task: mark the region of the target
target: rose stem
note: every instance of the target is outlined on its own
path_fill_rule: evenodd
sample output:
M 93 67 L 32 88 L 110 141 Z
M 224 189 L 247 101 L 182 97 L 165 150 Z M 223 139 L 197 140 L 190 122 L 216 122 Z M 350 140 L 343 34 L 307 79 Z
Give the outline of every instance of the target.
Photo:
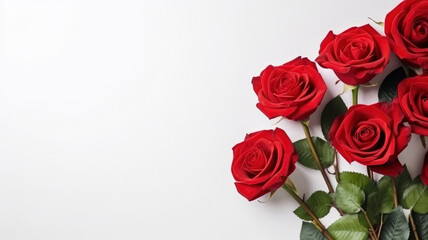
M 370 228 L 371 234 L 370 234 L 373 239 L 375 240 L 379 240 L 378 236 L 377 238 L 376 232 L 373 227 L 373 226 L 366 212 L 363 208 L 360 208 L 364 215 L 368 223 Z
M 397 190 L 395 182 L 393 178 L 391 178 L 392 183 L 393 195 L 394 204 L 394 208 L 397 208 L 398 207 L 398 203 Z
M 320 160 L 313 142 L 312 139 L 309 128 L 309 122 L 304 122 L 302 121 L 303 130 L 304 130 L 306 137 L 308 143 L 311 151 L 315 159 L 315 161 L 326 183 L 329 190 L 329 193 L 333 193 L 334 191 L 331 183 L 322 165 Z
M 313 220 L 315 225 L 326 238 L 330 240 L 334 240 L 334 239 L 330 234 L 325 227 L 320 221 L 318 218 L 309 207 L 294 191 L 284 184 L 282 187 L 283 188 L 288 192 L 290 196 L 294 198 L 299 204 L 308 214 Z
M 383 224 L 383 214 L 381 214 L 380 223 L 379 228 L 378 226 L 378 231 L 377 235 L 378 239 L 380 236 Z
M 337 182 L 341 181 L 340 180 L 339 171 L 339 164 L 338 159 L 337 152 L 335 149 L 335 160 L 333 164 L 333 165 L 335 172 L 335 177 Z M 339 207 L 334 206 L 341 216 L 345 215 L 344 214 L 344 212 L 338 208 Z
M 412 214 L 412 211 L 410 211 L 409 218 L 410 223 L 412 228 L 412 232 L 413 230 L 415 240 L 419 240 L 419 238 L 416 228 Z
M 358 95 L 359 85 L 358 85 L 353 89 L 352 90 L 352 95 L 353 105 L 359 104 L 358 103 Z
M 369 166 L 367 166 L 367 174 L 370 179 L 374 180 L 374 176 L 372 171 L 371 171 Z
M 340 181 L 339 170 L 339 164 L 337 152 L 335 149 L 335 159 L 334 163 L 333 167 L 334 166 L 336 181 L 338 182 Z

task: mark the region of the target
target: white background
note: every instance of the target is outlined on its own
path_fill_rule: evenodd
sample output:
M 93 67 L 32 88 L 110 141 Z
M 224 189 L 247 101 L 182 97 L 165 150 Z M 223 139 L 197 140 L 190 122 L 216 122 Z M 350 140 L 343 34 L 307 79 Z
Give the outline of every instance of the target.
M 201 239 L 298 239 L 301 223 L 292 212 L 298 205 L 281 190 L 267 203 L 249 202 L 236 192 L 231 174 L 232 146 L 243 140 L 246 133 L 276 127 L 285 129 L 294 142 L 304 136 L 299 124 L 286 120 L 275 125 L 276 120 L 269 121 L 255 106 L 257 99 L 250 84 L 252 76 L 257 75 L 269 64 L 279 65 L 300 55 L 315 59 L 321 41 L 330 29 L 338 33 L 350 27 L 370 23 L 367 16 L 383 22 L 385 15 L 400 1 L 286 0 L 268 1 L 242 0 L 147 1 L 55 0 L 3 0 L 1 5 L 0 120 L 0 239 L 12 240 L 17 239 Z M 291 177 L 303 195 L 326 188 L 318 172 L 298 167 Z M 418 174 L 424 151 L 415 137 L 401 160 L 408 161 L 412 175 Z M 341 92 L 342 84 L 333 85 L 337 79 L 330 70 L 320 69 L 330 89 L 321 107 L 333 96 Z M 362 102 L 370 103 L 376 100 L 377 89 L 363 88 L 360 97 Z M 320 135 L 318 123 L 320 111 L 316 111 L 312 121 L 312 131 Z M 330 224 L 338 214 L 332 213 L 323 223 Z M 399 65 L 396 61 L 387 67 L 387 73 Z M 342 160 L 341 167 L 348 170 L 350 165 Z M 351 96 L 347 93 L 342 96 L 349 103 Z

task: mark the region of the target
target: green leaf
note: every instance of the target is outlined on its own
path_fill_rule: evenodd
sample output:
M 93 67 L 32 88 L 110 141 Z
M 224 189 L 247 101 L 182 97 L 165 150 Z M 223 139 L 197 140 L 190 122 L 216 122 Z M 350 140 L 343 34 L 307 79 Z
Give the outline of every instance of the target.
M 378 95 L 379 101 L 382 102 L 390 102 L 396 97 L 397 93 L 397 87 L 400 82 L 407 77 L 405 72 L 403 68 L 401 67 L 391 72 L 383 81 L 379 88 Z
M 318 218 L 321 218 L 328 214 L 330 210 L 332 201 L 329 195 L 325 192 L 321 191 L 316 191 L 318 192 L 315 192 L 305 201 L 308 206 Z M 306 212 L 302 207 L 298 207 L 294 212 L 297 216 L 301 218 L 302 220 L 311 221 L 312 219 Z
M 345 182 L 341 182 L 337 185 L 336 192 L 334 195 L 334 199 L 337 207 L 344 211 L 346 213 L 356 213 L 360 211 L 361 209 L 361 205 L 365 198 L 365 195 L 363 191 L 357 186 L 353 184 Z
M 380 179 L 378 183 L 378 187 L 380 192 L 381 200 L 381 213 L 389 213 L 393 210 L 394 206 L 394 195 L 393 191 L 392 178 L 388 176 L 385 176 Z
M 428 239 L 428 214 L 420 214 L 413 212 L 412 213 L 416 229 L 418 235 L 420 240 Z M 411 237 L 408 239 L 414 239 L 413 232 L 414 231 L 410 231 L 410 233 Z
M 326 240 L 326 239 L 322 233 L 312 224 L 307 222 L 302 222 L 302 226 L 300 236 L 300 240 Z
M 428 187 L 423 183 L 421 181 L 418 177 L 404 192 L 403 195 L 403 207 L 407 209 L 412 209 L 414 212 L 422 214 L 428 213 Z
M 360 224 L 367 228 L 369 228 L 369 224 L 363 212 L 360 212 L 356 214 L 358 217 Z
M 349 172 L 343 171 L 345 172 L 341 172 L 339 176 L 340 182 L 345 182 L 353 184 L 357 186 L 362 190 L 363 190 L 366 195 L 368 195 L 373 192 L 377 191 L 376 187 L 375 182 L 363 174 L 355 172 Z
M 306 138 L 297 141 L 293 143 L 294 146 L 299 156 L 298 162 L 304 166 L 317 170 L 319 170 L 318 166 L 312 153 Z M 312 137 L 313 141 L 321 162 L 324 169 L 332 165 L 334 161 L 334 150 L 329 143 L 320 138 L 316 137 Z
M 360 222 L 357 214 L 354 214 L 350 215 L 345 215 L 328 227 L 328 232 L 332 235 L 334 239 L 341 240 L 366 240 L 368 236 L 368 231 L 367 227 L 363 226 Z
M 329 139 L 328 135 L 334 120 L 337 116 L 344 114 L 347 110 L 347 108 L 340 95 L 334 98 L 328 102 L 322 112 L 320 120 L 321 122 L 321 127 L 323 135 L 326 140 L 330 140 Z
M 404 191 L 408 188 L 408 186 L 412 184 L 412 179 L 410 173 L 409 173 L 406 165 L 404 165 L 404 168 L 401 174 L 394 179 L 396 186 L 397 192 L 397 196 L 400 205 L 403 205 L 403 195 Z
M 381 194 L 378 191 L 370 193 L 367 197 L 366 204 L 366 211 L 369 218 L 372 224 L 375 225 L 379 223 L 380 221 L 381 206 L 382 202 Z
M 388 215 L 384 224 L 383 225 L 380 237 L 380 240 L 407 240 L 409 236 L 409 229 L 407 221 L 402 208 L 400 205 L 399 207 L 395 209 L 389 214 Z

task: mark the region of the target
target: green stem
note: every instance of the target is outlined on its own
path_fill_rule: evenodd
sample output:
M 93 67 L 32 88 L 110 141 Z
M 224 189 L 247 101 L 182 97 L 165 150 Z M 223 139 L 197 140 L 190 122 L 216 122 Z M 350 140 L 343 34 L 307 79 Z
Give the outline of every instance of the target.
M 329 190 L 329 193 L 333 193 L 335 191 L 334 190 L 330 181 L 322 165 L 312 139 L 309 128 L 308 123 L 302 122 L 303 129 L 305 133 L 306 138 L 311 151 L 315 159 L 315 161 L 326 183 Z
M 359 85 L 358 85 L 353 89 L 352 90 L 352 95 L 353 105 L 359 104 L 358 103 L 358 95 Z
M 398 203 L 397 190 L 396 185 L 394 179 L 395 178 L 391 178 L 393 192 L 394 208 L 397 208 L 398 207 Z
M 363 213 L 369 225 L 370 229 L 372 233 L 371 235 L 374 240 L 379 240 L 379 239 L 376 234 L 376 231 L 375 231 L 371 222 L 365 210 L 361 208 L 361 210 Z
M 374 180 L 374 176 L 373 171 L 369 168 L 371 167 L 367 166 L 367 173 L 368 177 L 372 180 Z
M 410 211 L 409 217 L 410 225 L 411 223 L 412 231 L 413 231 L 415 240 L 419 240 L 419 238 L 415 224 L 412 214 L 412 211 Z
M 322 224 L 318 218 L 309 207 L 294 191 L 284 184 L 282 187 L 288 192 L 290 196 L 296 200 L 299 204 L 308 214 L 313 220 L 314 222 L 314 224 L 320 231 L 328 240 L 334 240 L 334 239 L 327 230 L 325 226 Z
M 408 67 L 404 65 L 402 66 L 404 73 L 405 71 L 405 75 L 408 77 L 410 77 L 410 71 L 409 67 Z
M 339 168 L 339 163 L 336 149 L 335 152 L 335 159 L 334 163 L 333 167 L 334 165 L 335 175 L 336 181 L 338 182 L 340 181 Z
M 383 214 L 381 214 L 380 221 L 380 225 L 378 227 L 377 237 L 380 238 L 380 236 L 383 224 Z

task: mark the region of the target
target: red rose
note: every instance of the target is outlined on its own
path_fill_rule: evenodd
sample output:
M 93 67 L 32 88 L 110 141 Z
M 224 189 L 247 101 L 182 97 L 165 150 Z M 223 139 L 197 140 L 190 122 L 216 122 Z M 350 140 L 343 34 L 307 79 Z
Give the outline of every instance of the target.
M 329 133 L 329 137 L 333 145 L 342 156 L 349 162 L 356 161 L 361 164 L 368 166 L 374 171 L 389 176 L 397 176 L 403 169 L 397 158 L 398 154 L 405 148 L 410 140 L 410 128 L 403 125 L 402 121 L 404 117 L 400 110 L 398 105 L 389 103 L 378 103 L 371 105 L 356 105 L 351 107 L 344 115 L 337 117 L 334 121 Z
M 251 201 L 279 188 L 283 185 L 289 175 L 294 171 L 296 162 L 298 158 L 297 154 L 292 143 L 287 135 L 282 129 L 277 128 L 274 130 L 266 130 L 253 133 L 247 135 L 244 141 L 234 146 L 233 151 L 232 174 L 236 181 L 235 184 L 239 193 Z
M 278 67 L 269 66 L 257 77 L 253 78 L 252 82 L 254 90 L 258 96 L 259 102 L 256 106 L 270 119 L 280 116 L 297 121 L 305 119 L 314 112 L 322 100 L 327 88 L 323 79 L 317 70 L 315 63 L 305 58 L 298 57 L 295 59 Z
M 332 69 L 341 81 L 349 85 L 356 85 L 369 82 L 375 75 L 382 72 L 389 61 L 390 55 L 390 48 L 387 39 L 381 35 L 369 25 L 365 25 L 361 27 L 353 27 L 337 35 L 330 31 L 322 42 L 320 48 L 318 57 L 316 60 L 322 67 Z
M 407 64 L 413 67 L 421 66 L 424 69 L 428 69 L 428 0 L 406 0 L 402 2 L 387 15 L 385 21 L 385 33 L 388 37 L 391 48 L 398 56 L 401 59 Z
M 428 151 L 425 156 L 424 162 L 423 165 L 422 171 L 420 175 L 420 177 L 422 181 L 425 185 L 428 185 Z
M 428 136 L 428 76 L 417 76 L 415 77 L 407 78 L 398 84 L 398 95 L 395 101 L 398 101 L 402 110 L 414 133 L 426 136 Z

